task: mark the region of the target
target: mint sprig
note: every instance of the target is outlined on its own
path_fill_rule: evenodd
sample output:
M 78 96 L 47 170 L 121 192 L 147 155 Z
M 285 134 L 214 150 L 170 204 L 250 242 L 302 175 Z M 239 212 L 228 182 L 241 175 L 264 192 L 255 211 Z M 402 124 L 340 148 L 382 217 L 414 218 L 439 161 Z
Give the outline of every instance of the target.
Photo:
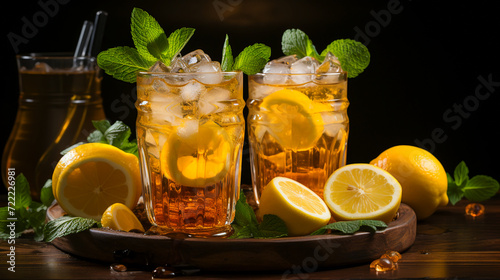
M 121 81 L 132 83 L 136 83 L 136 73 L 139 71 L 147 71 L 158 61 L 162 61 L 166 66 L 170 65 L 172 59 L 182 50 L 194 33 L 195 29 L 191 28 L 181 28 L 173 32 L 167 37 L 164 31 L 156 19 L 146 12 L 138 8 L 134 8 L 131 15 L 131 33 L 135 48 L 127 47 L 116 47 L 100 52 L 97 57 L 97 63 L 106 73 Z
M 325 234 L 328 230 L 337 231 L 341 232 L 345 234 L 353 234 L 359 231 L 365 231 L 374 232 L 379 229 L 383 229 L 387 228 L 387 224 L 382 221 L 376 220 L 356 220 L 352 221 L 340 221 L 328 224 L 310 234 L 315 235 Z
M 102 143 L 112 145 L 128 153 L 133 154 L 138 157 L 138 148 L 136 139 L 129 141 L 129 137 L 131 136 L 131 129 L 126 124 L 121 121 L 117 121 L 111 125 L 111 123 L 107 120 L 102 120 L 98 121 L 92 121 L 93 126 L 96 128 L 87 138 L 88 143 Z M 69 147 L 61 152 L 62 155 L 67 154 L 66 153 L 80 145 L 84 144 L 84 142 L 79 142 Z
M 232 71 L 239 70 L 243 72 L 248 75 L 252 75 L 258 73 L 265 65 L 268 62 L 271 55 L 271 48 L 261 43 L 257 43 L 247 47 L 241 52 L 238 55 L 233 61 L 233 57 L 231 48 L 229 44 L 229 39 L 227 34 L 226 36 L 223 48 L 223 54 L 221 62 L 221 67 L 222 71 Z
M 469 179 L 469 170 L 464 161 L 461 161 L 457 166 L 454 171 L 453 177 L 447 172 L 448 184 L 447 194 L 451 204 L 454 205 L 464 197 L 472 202 L 480 202 L 488 199 L 495 195 L 499 191 L 500 187 L 499 182 L 490 176 L 482 175 L 477 175 Z
M 48 180 L 43 187 L 41 191 L 41 202 L 33 201 L 30 194 L 30 186 L 25 176 L 21 172 L 15 179 L 15 198 L 14 203 L 9 203 L 8 206 L 0 208 L 0 238 L 6 240 L 10 238 L 10 227 L 7 226 L 15 219 L 15 232 L 14 237 L 16 238 L 22 235 L 25 230 L 33 229 L 35 234 L 34 238 L 36 241 L 40 241 L 44 239 L 43 230 L 45 223 L 46 213 L 47 207 L 51 205 L 54 199 L 52 195 L 51 180 Z
M 368 67 L 370 60 L 370 54 L 367 48 L 361 43 L 357 41 L 349 39 L 342 39 L 336 40 L 329 44 L 319 55 L 311 39 L 302 31 L 298 29 L 288 29 L 283 33 L 282 40 L 282 50 L 285 55 L 297 55 L 298 58 L 309 56 L 314 58 L 322 63 L 327 53 L 330 52 L 340 59 L 341 66 L 348 74 L 348 78 L 354 78 L 364 71 Z
M 247 238 L 258 238 L 262 239 L 283 237 L 288 235 L 288 231 L 285 223 L 278 216 L 269 214 L 263 216 L 263 220 L 259 225 L 253 209 L 246 201 L 246 198 L 242 190 L 240 193 L 240 197 L 236 204 L 235 214 L 235 218 L 232 224 L 234 231 L 230 238 L 234 239 Z

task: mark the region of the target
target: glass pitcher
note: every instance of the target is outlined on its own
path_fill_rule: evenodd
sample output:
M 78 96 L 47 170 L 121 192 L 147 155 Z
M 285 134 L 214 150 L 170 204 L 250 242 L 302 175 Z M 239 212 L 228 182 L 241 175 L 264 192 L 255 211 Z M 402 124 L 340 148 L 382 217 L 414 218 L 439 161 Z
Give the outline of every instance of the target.
M 84 141 L 93 129 L 92 120 L 98 120 L 105 119 L 101 95 L 101 83 L 102 77 L 94 57 L 74 57 L 69 54 L 62 54 L 50 53 L 44 54 L 18 55 L 17 58 L 20 88 L 19 105 L 14 126 L 3 152 L 2 161 L 2 174 L 3 182 L 7 187 L 7 170 L 15 170 L 16 175 L 23 173 L 29 182 L 32 199 L 39 200 L 40 191 L 47 179 L 51 179 L 54 168 L 61 157 L 61 151 L 80 141 Z

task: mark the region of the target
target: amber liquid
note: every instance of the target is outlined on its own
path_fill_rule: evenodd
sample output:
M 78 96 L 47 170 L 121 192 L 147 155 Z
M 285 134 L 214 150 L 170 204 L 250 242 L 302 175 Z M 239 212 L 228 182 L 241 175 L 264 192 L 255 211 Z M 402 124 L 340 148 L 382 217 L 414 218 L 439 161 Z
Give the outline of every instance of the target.
M 306 84 L 281 86 L 277 85 L 266 85 L 256 81 L 251 76 L 249 82 L 250 98 L 248 102 L 249 113 L 248 120 L 248 128 L 250 147 L 250 154 L 252 173 L 252 182 L 257 204 L 264 187 L 275 177 L 280 176 L 293 179 L 308 187 L 322 198 L 324 186 L 329 176 L 337 169 L 346 163 L 346 150 L 349 128 L 347 113 L 348 102 L 347 97 L 347 84 L 345 80 L 335 84 L 319 85 L 311 82 Z M 281 146 L 271 131 L 276 125 L 268 120 L 274 119 L 265 115 L 270 113 L 261 109 L 262 102 L 268 94 L 262 92 L 274 92 L 284 88 L 300 91 L 306 95 L 314 102 L 321 103 L 330 108 L 325 110 L 312 113 L 311 117 L 322 118 L 324 123 L 318 130 L 322 133 L 311 148 L 299 150 Z M 279 115 L 283 118 L 292 121 L 294 113 Z M 299 131 L 294 133 L 304 133 Z
M 138 77 L 138 99 L 136 105 L 138 109 L 137 134 L 143 180 L 143 193 L 147 213 L 151 223 L 165 230 L 187 233 L 197 236 L 214 236 L 227 234 L 231 229 L 230 225 L 234 218 L 235 204 L 239 196 L 241 159 L 244 131 L 244 119 L 242 113 L 244 105 L 241 89 L 241 77 L 216 85 L 205 85 L 200 83 L 203 91 L 209 91 L 215 88 L 222 88 L 230 92 L 230 99 L 221 101 L 225 108 L 209 114 L 199 113 L 198 108 L 201 101 L 197 99 L 187 102 L 181 102 L 180 93 L 182 86 L 168 86 L 165 99 L 153 88 L 154 80 Z M 189 122 L 194 122 L 196 127 L 188 129 L 201 130 L 205 123 L 215 123 L 215 129 L 228 136 L 224 141 L 230 142 L 224 147 L 230 147 L 227 154 L 221 156 L 228 159 L 227 165 L 228 169 L 221 176 L 205 185 L 191 185 L 186 183 L 189 179 L 179 179 L 178 173 L 184 172 L 183 167 L 166 167 L 171 162 L 177 163 L 175 151 L 163 148 L 173 142 L 179 145 L 178 149 L 185 149 L 182 143 L 192 141 L 191 136 L 184 140 L 174 141 Z M 210 139 L 198 139 L 200 147 L 192 147 L 192 161 L 208 160 L 217 147 L 210 147 Z M 209 174 L 212 170 L 198 170 L 199 174 Z
M 32 198 L 38 200 L 41 188 L 47 179 L 51 179 L 53 170 L 61 156 L 60 152 L 66 148 L 80 141 L 85 141 L 90 132 L 94 130 L 91 121 L 105 119 L 100 92 L 100 80 L 97 76 L 95 71 L 56 71 L 50 72 L 20 71 L 20 90 L 19 106 L 14 126 L 4 150 L 2 161 L 2 175 L 5 184 L 7 168 L 15 168 L 17 174 L 23 173 L 30 184 Z

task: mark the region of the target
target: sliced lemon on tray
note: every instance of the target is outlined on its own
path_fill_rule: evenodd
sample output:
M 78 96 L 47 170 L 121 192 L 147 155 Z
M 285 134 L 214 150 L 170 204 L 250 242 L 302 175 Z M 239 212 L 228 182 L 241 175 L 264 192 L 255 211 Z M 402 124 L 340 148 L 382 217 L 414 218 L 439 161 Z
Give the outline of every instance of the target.
M 324 198 L 326 203 L 332 212 L 332 216 L 338 221 L 343 220 L 352 220 L 365 219 L 380 220 L 389 223 L 394 217 L 400 205 L 402 193 L 402 189 L 400 183 L 388 172 L 378 167 L 368 164 L 351 164 L 342 167 L 333 172 L 325 184 L 324 193 Z
M 296 181 L 285 177 L 274 177 L 264 189 L 261 196 L 258 214 L 261 218 L 266 214 L 272 214 L 278 216 L 285 222 L 290 236 L 297 236 L 309 234 L 327 224 L 331 217 L 330 211 L 322 199 L 310 189 Z
M 220 126 L 214 122 L 210 121 L 198 126 L 197 122 L 188 122 L 184 127 L 180 126 L 176 133 L 170 136 L 163 146 L 161 153 L 161 166 L 163 174 L 177 183 L 183 185 L 193 187 L 202 187 L 216 183 L 220 181 L 224 178 L 230 167 L 232 146 L 230 139 L 226 131 Z
M 115 203 L 108 207 L 104 212 L 101 219 L 101 223 L 103 227 L 108 227 L 115 230 L 120 230 L 124 231 L 137 230 L 144 232 L 144 228 L 138 219 L 129 207 L 121 203 Z
M 52 179 L 53 194 L 61 207 L 69 214 L 73 216 L 91 218 L 99 221 L 104 211 L 111 205 L 118 202 L 124 204 L 131 209 L 135 207 L 142 191 L 139 162 L 136 156 L 125 152 L 111 145 L 99 143 L 87 143 L 73 149 L 63 156 L 56 166 Z
M 267 119 L 269 132 L 283 148 L 295 150 L 304 150 L 313 147 L 323 132 L 324 124 L 321 115 L 316 112 L 319 105 L 315 103 L 301 91 L 286 89 L 281 89 L 265 97 L 260 106 L 261 110 Z

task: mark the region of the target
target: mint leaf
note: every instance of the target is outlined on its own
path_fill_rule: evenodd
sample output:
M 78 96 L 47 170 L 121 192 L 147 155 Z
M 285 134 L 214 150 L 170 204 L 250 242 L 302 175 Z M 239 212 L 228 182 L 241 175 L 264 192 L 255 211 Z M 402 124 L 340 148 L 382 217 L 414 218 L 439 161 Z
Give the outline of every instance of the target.
M 27 211 L 27 219 L 29 226 L 33 229 L 35 233 L 35 238 L 34 236 L 35 241 L 42 241 L 43 239 L 43 231 L 45 223 L 47 206 L 38 202 L 34 201 L 33 200 Z
M 169 43 L 164 31 L 159 24 L 153 17 L 143 10 L 138 8 L 134 8 L 131 17 L 131 33 L 134 44 L 139 54 L 152 65 L 155 61 L 160 60 L 165 63 L 169 63 L 168 53 Z
M 270 57 L 271 53 L 271 48 L 263 44 L 257 43 L 247 47 L 235 58 L 233 69 L 242 71 L 248 75 L 252 75 L 258 73 L 265 65 L 268 61 Z
M 310 39 L 308 39 L 307 42 L 306 50 L 307 56 L 308 56 L 312 57 L 321 62 L 324 60 L 324 56 L 320 56 L 317 51 L 315 47 Z
M 231 48 L 229 44 L 229 39 L 227 34 L 226 33 L 225 41 L 223 46 L 223 50 L 221 62 L 221 69 L 223 72 L 230 71 L 231 71 L 234 63 L 234 61 Z
M 15 203 L 14 208 L 16 211 L 22 209 L 26 209 L 30 204 L 32 200 L 31 197 L 30 190 L 30 186 L 25 176 L 21 173 L 15 178 Z
M 463 189 L 464 194 L 467 199 L 473 202 L 478 202 L 486 200 L 495 195 L 498 191 L 500 187 L 498 181 L 491 177 L 483 175 L 477 175 L 472 178 L 468 181 Z
M 97 57 L 97 62 L 100 68 L 102 68 L 107 74 L 112 76 L 117 79 L 125 82 L 134 83 L 136 82 L 136 73 L 139 71 L 147 71 L 155 63 L 142 57 L 137 50 L 129 47 L 115 47 L 99 53 Z
M 329 52 L 330 52 L 339 58 L 340 63 L 343 70 L 347 71 L 349 78 L 353 78 L 357 76 L 364 71 L 365 68 L 369 65 L 370 59 L 370 54 L 366 46 L 359 42 L 354 40 L 348 39 L 340 39 L 332 42 L 326 49 L 322 51 L 321 55 L 324 56 Z
M 469 173 L 468 167 L 466 165 L 464 161 L 461 161 L 457 166 L 454 171 L 454 178 L 456 185 L 463 187 L 467 182 L 469 179 L 468 173 Z
M 282 50 L 285 55 L 291 55 L 296 54 L 299 59 L 303 57 L 308 56 L 308 43 L 310 41 L 307 35 L 302 31 L 298 29 L 289 29 L 283 32 L 281 46 L 282 44 Z M 309 52 L 311 52 L 311 46 L 309 46 Z M 309 44 L 313 45 L 311 41 Z
M 162 60 L 166 66 L 169 66 L 171 61 L 184 47 L 193 35 L 196 29 L 183 27 L 183 28 L 178 29 L 171 33 L 168 38 L 168 48 L 166 54 L 167 60 L 165 61 Z
M 252 207 L 246 202 L 246 197 L 243 191 L 240 191 L 240 197 L 236 204 L 235 211 L 235 218 L 232 225 L 234 232 L 230 237 L 231 239 L 242 238 L 275 238 L 287 236 L 288 232 L 287 228 L 283 220 L 281 220 L 277 215 L 264 215 L 262 223 L 260 225 L 258 222 Z
M 56 238 L 79 232 L 84 231 L 93 227 L 97 225 L 99 226 L 98 222 L 92 219 L 79 217 L 64 216 L 57 219 L 49 221 L 44 228 L 44 240 L 47 242 L 51 242 Z
M 128 143 L 128 139 L 131 134 L 130 128 L 125 124 L 121 121 L 117 121 L 107 129 L 104 133 L 104 137 L 107 141 L 107 143 L 116 147 L 120 148 L 122 144 L 126 140 Z
M 254 212 L 252 207 L 246 202 L 246 197 L 243 191 L 242 192 L 241 190 L 239 199 L 237 202 L 235 206 L 235 217 L 233 223 L 243 227 L 243 226 L 254 225 L 256 229 L 258 225 L 257 219 Z
M 47 206 L 47 207 L 51 205 L 54 200 L 54 198 L 52 188 L 52 180 L 50 179 L 48 179 L 45 183 L 41 190 L 41 192 L 40 199 L 43 204 L 43 205 Z
M 284 221 L 276 215 L 267 214 L 263 216 L 263 220 L 259 226 L 257 231 L 254 236 L 256 238 L 275 238 L 288 236 L 288 230 Z
M 451 175 L 447 173 L 448 186 L 447 189 L 447 195 L 451 204 L 454 205 L 463 198 L 464 194 L 464 193 L 461 187 L 457 185 L 455 181 L 451 176 Z
M 107 120 L 92 120 L 92 123 L 95 128 L 103 134 L 108 130 L 111 125 L 111 123 Z
M 353 234 L 358 231 L 363 230 L 374 232 L 379 228 L 387 228 L 387 224 L 382 221 L 374 220 L 356 220 L 352 221 L 341 221 L 332 223 L 324 226 L 310 234 L 313 235 L 325 234 L 329 230 L 339 231 L 345 234 Z

